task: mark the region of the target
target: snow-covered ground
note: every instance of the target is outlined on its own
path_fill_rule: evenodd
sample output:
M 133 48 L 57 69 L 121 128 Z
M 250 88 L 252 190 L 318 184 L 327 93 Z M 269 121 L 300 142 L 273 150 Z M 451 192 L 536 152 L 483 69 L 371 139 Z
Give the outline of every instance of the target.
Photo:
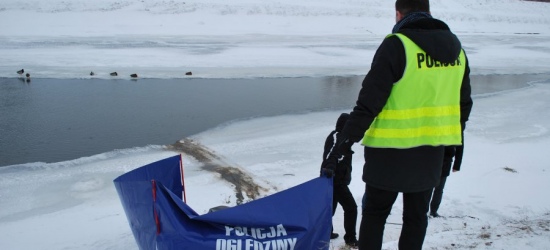
M 162 1 L 71 0 L 1 0 L 0 5 L 0 77 L 17 77 L 16 71 L 23 68 L 34 77 L 63 78 L 86 78 L 91 70 L 101 78 L 110 78 L 109 72 L 118 71 L 123 79 L 136 72 L 143 77 L 173 78 L 184 77 L 185 71 L 193 71 L 193 77 L 262 77 L 343 75 L 366 74 L 377 45 L 390 30 L 394 21 L 393 2 L 369 0 L 261 0 L 221 1 L 217 0 Z M 466 150 L 462 171 L 451 175 L 448 180 L 440 213 L 447 217 L 431 219 L 424 249 L 550 249 L 550 166 L 546 158 L 550 144 L 550 99 L 550 79 L 523 89 L 476 97 L 473 111 L 466 133 Z M 33 163 L 0 168 L 0 249 L 137 249 L 136 245 L 112 182 L 119 175 L 143 165 L 176 154 L 157 145 L 143 148 L 124 149 L 59 163 Z M 254 178 L 255 182 L 265 188 L 264 196 L 301 183 L 317 176 L 324 141 L 342 110 L 260 118 L 234 123 L 198 134 L 192 138 L 214 152 L 228 163 L 237 166 Z M 549 73 L 550 51 L 550 4 L 512 0 L 431 0 L 432 15 L 447 22 L 461 39 L 470 59 L 472 71 L 477 74 L 510 73 Z M 191 157 L 185 156 L 187 203 L 200 214 L 217 205 L 235 205 L 234 188 L 214 174 L 200 170 L 201 164 Z M 386 226 L 384 249 L 397 249 L 402 207 L 398 200 Z M 364 185 L 361 181 L 362 148 L 355 144 L 353 181 L 350 187 L 359 204 Z M 342 212 L 339 208 L 334 218 L 335 231 L 343 235 Z M 344 241 L 340 238 L 332 241 L 333 249 L 340 249 Z
M 290 76 L 357 75 L 365 74 L 375 50 L 383 37 L 389 33 L 394 22 L 394 3 L 371 0 L 241 0 L 233 1 L 211 0 L 172 0 L 168 1 L 146 0 L 2 0 L 0 4 L 0 77 L 17 77 L 16 71 L 24 67 L 34 77 L 63 78 L 87 78 L 92 70 L 100 78 L 111 78 L 109 72 L 119 72 L 118 78 L 129 78 L 133 72 L 144 78 L 175 78 L 186 77 L 185 72 L 192 71 L 194 77 L 209 77 L 224 78 Z M 515 0 L 458 1 L 438 0 L 431 2 L 433 15 L 447 22 L 461 39 L 470 57 L 473 72 L 477 74 L 502 73 L 536 73 L 547 71 L 550 54 L 548 39 L 550 35 L 550 4 Z

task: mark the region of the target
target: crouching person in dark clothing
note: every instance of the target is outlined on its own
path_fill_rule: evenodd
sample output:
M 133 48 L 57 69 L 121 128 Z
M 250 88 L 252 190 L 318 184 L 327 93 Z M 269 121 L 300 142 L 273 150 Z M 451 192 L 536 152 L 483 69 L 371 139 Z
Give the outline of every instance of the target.
M 335 169 L 333 169 L 333 194 L 332 211 L 334 216 L 338 204 L 340 204 L 344 212 L 344 227 L 345 231 L 344 240 L 347 245 L 354 248 L 358 247 L 358 242 L 356 238 L 356 223 L 358 214 L 356 202 L 348 186 L 351 182 L 352 162 L 352 157 L 353 151 L 350 149 L 343 153 Z M 323 156 L 323 160 L 327 158 L 335 143 L 337 134 L 341 131 L 349 116 L 346 112 L 340 115 L 337 121 L 335 130 L 330 133 L 326 139 Z M 339 235 L 333 232 L 331 234 L 331 239 L 337 238 Z

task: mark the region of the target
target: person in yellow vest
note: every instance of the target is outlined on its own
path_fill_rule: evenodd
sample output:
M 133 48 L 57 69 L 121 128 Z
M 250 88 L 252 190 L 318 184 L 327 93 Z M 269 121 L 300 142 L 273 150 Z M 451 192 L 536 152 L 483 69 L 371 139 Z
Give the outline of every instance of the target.
M 381 249 L 386 220 L 399 193 L 403 195 L 403 223 L 399 240 L 399 249 L 422 249 L 428 223 L 428 211 L 432 191 L 440 182 L 445 146 L 461 145 L 462 138 L 461 133 L 469 116 L 473 104 L 469 76 L 470 72 L 467 58 L 459 40 L 444 22 L 432 17 L 428 0 L 397 0 L 395 4 L 396 14 L 396 22 L 391 34 L 385 38 L 375 54 L 369 71 L 364 80 L 355 106 L 341 133 L 338 134 L 334 149 L 322 164 L 322 168 L 330 170 L 336 168 L 340 153 L 349 150 L 354 143 L 360 141 L 364 147 L 364 155 L 365 161 L 362 178 L 365 183 L 366 204 L 363 209 L 359 235 L 359 250 Z

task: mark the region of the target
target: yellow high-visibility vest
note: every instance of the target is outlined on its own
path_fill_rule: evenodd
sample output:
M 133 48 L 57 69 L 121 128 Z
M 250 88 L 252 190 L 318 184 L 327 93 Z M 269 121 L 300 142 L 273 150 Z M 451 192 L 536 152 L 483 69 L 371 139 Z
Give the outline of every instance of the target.
M 388 100 L 380 114 L 376 117 L 370 127 L 365 133 L 362 142 L 363 146 L 382 148 L 409 148 L 426 145 L 434 146 L 445 145 L 461 145 L 460 102 L 460 91 L 466 66 L 466 59 L 463 49 L 456 61 L 449 63 L 442 63 L 435 60 L 411 40 L 404 35 L 397 33 L 388 36 L 396 35 L 401 40 L 405 48 L 406 60 L 406 67 L 402 78 L 393 86 Z

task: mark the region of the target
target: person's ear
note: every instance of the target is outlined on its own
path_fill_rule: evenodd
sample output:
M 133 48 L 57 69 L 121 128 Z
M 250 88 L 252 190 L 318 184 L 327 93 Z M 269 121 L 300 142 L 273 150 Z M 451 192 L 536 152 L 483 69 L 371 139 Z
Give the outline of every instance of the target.
M 402 19 L 403 19 L 404 16 L 400 11 L 396 10 L 396 23 L 400 21 Z

